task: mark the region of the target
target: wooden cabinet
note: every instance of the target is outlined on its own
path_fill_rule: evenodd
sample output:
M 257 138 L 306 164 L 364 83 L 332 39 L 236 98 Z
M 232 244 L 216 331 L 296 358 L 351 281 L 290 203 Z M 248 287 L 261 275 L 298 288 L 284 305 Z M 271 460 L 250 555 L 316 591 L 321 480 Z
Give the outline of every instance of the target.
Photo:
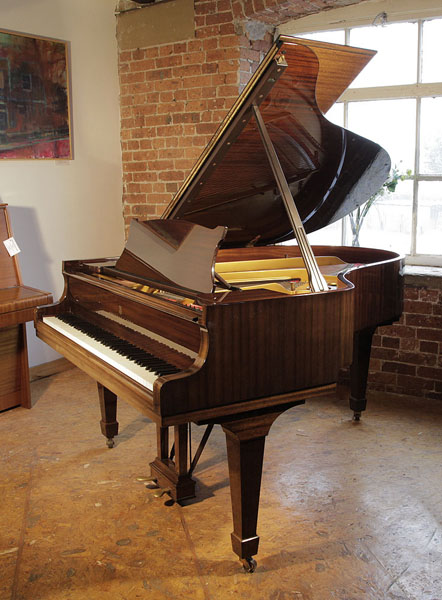
M 3 242 L 13 236 L 7 211 L 7 204 L 0 204 L 0 411 L 20 405 L 27 408 L 31 407 L 29 376 L 26 335 L 26 322 L 32 320 L 35 307 L 52 302 L 52 297 L 49 293 L 23 285 L 21 277 L 17 255 L 11 257 Z

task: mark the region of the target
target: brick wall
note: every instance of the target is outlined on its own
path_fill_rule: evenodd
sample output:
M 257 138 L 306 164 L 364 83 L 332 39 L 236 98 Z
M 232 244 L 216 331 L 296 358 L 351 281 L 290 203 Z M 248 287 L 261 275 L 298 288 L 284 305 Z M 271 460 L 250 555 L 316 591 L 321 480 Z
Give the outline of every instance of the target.
M 374 337 L 370 364 L 369 389 L 442 400 L 442 289 L 437 289 L 437 279 L 432 285 L 431 281 L 425 285 L 413 284 L 406 284 L 405 293 L 404 312 L 399 322 L 391 326 L 378 328 Z
M 234 30 L 232 9 L 230 0 L 214 0 L 210 2 L 195 2 L 195 39 L 148 48 L 139 48 L 119 52 L 121 95 L 121 129 L 124 187 L 123 208 L 126 224 L 133 217 L 145 219 L 160 216 L 222 120 L 238 94 L 240 49 L 238 36 Z

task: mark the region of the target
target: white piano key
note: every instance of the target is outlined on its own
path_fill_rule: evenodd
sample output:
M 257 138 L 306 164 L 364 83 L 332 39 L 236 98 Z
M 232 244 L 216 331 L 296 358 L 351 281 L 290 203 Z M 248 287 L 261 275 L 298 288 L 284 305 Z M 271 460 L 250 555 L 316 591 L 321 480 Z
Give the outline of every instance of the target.
M 149 390 L 153 392 L 153 385 L 158 376 L 144 367 L 138 365 L 129 359 L 121 355 L 85 334 L 54 316 L 52 317 L 43 317 L 43 322 L 69 339 L 102 360 L 115 368 Z

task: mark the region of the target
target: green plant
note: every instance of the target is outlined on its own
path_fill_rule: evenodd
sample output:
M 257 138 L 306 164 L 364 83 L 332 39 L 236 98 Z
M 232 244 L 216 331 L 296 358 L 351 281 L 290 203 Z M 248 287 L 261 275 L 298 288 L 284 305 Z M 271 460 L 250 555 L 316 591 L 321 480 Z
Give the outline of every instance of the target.
M 412 173 L 409 168 L 405 173 L 401 173 L 398 167 L 395 165 L 392 169 L 388 178 L 379 190 L 369 198 L 367 202 L 361 206 L 358 206 L 357 209 L 349 214 L 352 237 L 352 246 L 359 246 L 359 236 L 365 218 L 372 205 L 381 197 L 394 193 L 399 182 L 404 180 L 410 177 Z

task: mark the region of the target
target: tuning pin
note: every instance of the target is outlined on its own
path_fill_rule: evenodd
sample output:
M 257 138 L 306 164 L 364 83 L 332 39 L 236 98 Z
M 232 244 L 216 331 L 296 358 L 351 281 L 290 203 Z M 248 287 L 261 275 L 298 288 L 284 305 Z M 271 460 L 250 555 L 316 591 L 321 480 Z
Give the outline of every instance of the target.
M 154 497 L 159 498 L 163 496 L 164 494 L 168 494 L 171 492 L 170 488 L 162 488 L 160 489 L 154 493 Z

